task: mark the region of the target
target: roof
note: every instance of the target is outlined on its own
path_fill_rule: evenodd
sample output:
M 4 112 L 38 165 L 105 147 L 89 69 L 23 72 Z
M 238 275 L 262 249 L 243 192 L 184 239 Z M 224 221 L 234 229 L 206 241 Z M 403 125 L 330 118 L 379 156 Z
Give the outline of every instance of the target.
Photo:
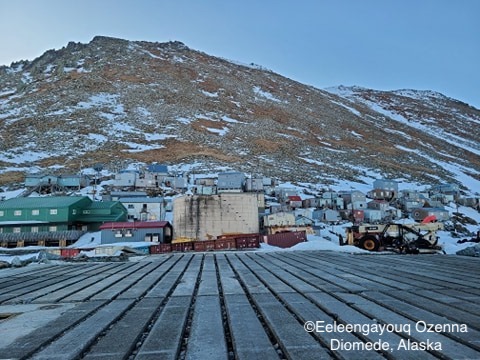
M 147 171 L 157 173 L 168 173 L 168 168 L 166 165 L 156 164 L 152 164 L 147 167 Z
M 291 201 L 302 201 L 301 197 L 297 195 L 291 195 L 293 196 L 288 196 L 288 199 Z
M 141 222 L 135 221 L 137 222 L 112 222 L 106 223 L 100 226 L 100 230 L 128 229 L 157 228 L 163 228 L 167 226 L 171 226 L 168 221 L 157 221 L 145 222 Z
M 56 208 L 67 207 L 75 204 L 80 201 L 84 201 L 86 198 L 90 202 L 92 202 L 89 197 L 85 196 L 76 196 L 72 197 L 66 196 L 50 196 L 46 197 L 22 197 L 9 199 L 4 201 L 0 201 L 0 209 L 23 208 Z
M 119 198 L 119 201 L 123 203 L 160 203 L 164 201 L 164 198 L 160 197 L 123 197 Z
M 108 209 L 119 203 L 119 201 L 94 201 L 86 208 L 84 209 Z

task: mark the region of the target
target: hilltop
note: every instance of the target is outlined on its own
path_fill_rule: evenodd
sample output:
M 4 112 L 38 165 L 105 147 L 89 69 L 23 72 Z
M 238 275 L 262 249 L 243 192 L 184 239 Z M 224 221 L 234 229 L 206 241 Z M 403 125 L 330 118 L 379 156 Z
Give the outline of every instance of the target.
M 364 182 L 380 177 L 419 183 L 458 182 L 467 193 L 478 190 L 480 178 L 479 110 L 462 102 L 431 91 L 409 90 L 385 91 L 343 86 L 323 90 L 302 84 L 254 64 L 240 64 L 191 49 L 181 42 L 158 43 L 126 40 L 98 36 L 87 44 L 71 42 L 61 50 L 49 50 L 32 61 L 20 61 L 0 69 L 0 184 L 22 179 L 25 172 L 44 169 L 75 171 L 98 162 L 117 168 L 130 161 L 176 164 L 194 163 L 204 170 L 226 167 L 250 173 L 258 173 L 288 181 L 334 184 L 341 180 Z

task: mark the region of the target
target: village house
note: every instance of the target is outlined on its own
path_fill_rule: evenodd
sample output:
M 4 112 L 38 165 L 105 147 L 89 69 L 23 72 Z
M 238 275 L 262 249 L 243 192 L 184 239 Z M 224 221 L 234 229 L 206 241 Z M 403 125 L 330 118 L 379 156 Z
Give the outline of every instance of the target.
M 224 172 L 218 174 L 217 189 L 217 193 L 234 192 L 243 192 L 244 188 L 245 178 L 245 174 L 240 172 Z
M 154 221 L 144 222 L 141 221 L 137 222 L 109 222 L 100 226 L 101 236 L 101 244 L 111 244 L 127 242 L 148 242 L 171 243 L 173 230 L 171 224 L 166 221 Z
M 0 234 L 2 239 L 14 242 L 18 240 L 35 245 L 42 241 L 56 240 L 57 246 L 60 240 L 74 241 L 78 239 L 82 231 L 97 231 L 102 223 L 112 221 L 126 221 L 127 211 L 120 202 L 95 202 L 86 196 L 58 196 L 44 197 L 14 198 L 0 202 Z
M 286 203 L 291 211 L 302 207 L 302 200 L 300 196 L 296 195 L 290 195 L 292 196 L 288 196 Z
M 318 220 L 325 223 L 336 223 L 340 221 L 341 220 L 341 216 L 339 211 L 338 210 L 330 209 L 326 208 L 328 209 L 318 209 L 313 211 L 312 215 L 313 219 Z
M 435 216 L 437 220 L 442 222 L 445 221 L 449 220 L 450 218 L 449 212 L 443 208 L 435 207 L 425 207 L 421 208 L 413 209 L 411 213 L 412 218 L 416 221 L 422 222 L 426 217 L 432 216 Z
M 250 177 L 246 179 L 245 184 L 245 190 L 248 192 L 259 192 L 264 191 L 264 187 L 263 178 L 259 176 L 253 176 L 255 177 Z
M 50 185 L 57 184 L 58 180 L 58 176 L 50 174 L 34 173 L 36 174 L 27 174 L 25 178 L 25 186 L 29 188 L 34 187 L 36 187 L 40 185 L 46 184 Z
M 439 193 L 452 195 L 456 196 L 458 195 L 460 190 L 459 185 L 451 183 L 446 183 L 448 184 L 439 184 L 431 186 L 429 192 L 433 194 L 435 193 Z
M 395 198 L 398 194 L 391 190 L 379 189 L 374 189 L 367 192 L 367 197 L 371 199 L 378 200 L 389 200 L 389 201 Z
M 156 164 L 151 164 L 146 167 L 144 171 L 140 172 L 135 182 L 135 188 L 153 189 L 157 189 L 161 187 L 165 183 L 165 179 L 168 175 L 168 168 L 166 165 Z
M 127 218 L 128 221 L 160 221 L 165 219 L 165 205 L 164 198 L 160 197 L 123 197 L 118 200 L 127 208 L 128 213 Z
M 113 187 L 118 189 L 125 188 L 123 189 L 135 188 L 137 180 L 140 176 L 140 172 L 137 170 L 123 170 L 115 174 L 113 181 Z
M 102 200 L 105 201 L 117 201 L 122 198 L 127 197 L 131 198 L 134 197 L 147 197 L 147 193 L 143 191 L 111 191 L 113 192 L 103 194 L 102 196 Z
M 194 185 L 213 186 L 215 186 L 217 179 L 218 178 L 212 177 L 205 177 L 203 178 L 196 178 L 194 181 Z
M 284 204 L 287 203 L 289 195 L 290 196 L 294 196 L 298 195 L 298 193 L 296 189 L 292 188 L 280 187 L 276 187 L 275 190 L 275 195 L 279 202 Z
M 368 208 L 364 210 L 363 209 L 363 213 L 364 221 L 368 223 L 376 223 L 380 222 L 384 219 L 385 215 L 385 213 L 380 210 L 376 209 Z
M 383 190 L 387 192 L 391 193 L 392 197 L 390 200 L 398 197 L 399 190 L 397 181 L 388 179 L 375 179 L 373 183 L 373 189 L 376 190 Z
M 355 190 L 353 191 L 339 192 L 339 197 L 340 195 L 343 199 L 345 204 L 345 208 L 351 210 L 362 210 L 366 208 L 366 196 L 363 192 Z

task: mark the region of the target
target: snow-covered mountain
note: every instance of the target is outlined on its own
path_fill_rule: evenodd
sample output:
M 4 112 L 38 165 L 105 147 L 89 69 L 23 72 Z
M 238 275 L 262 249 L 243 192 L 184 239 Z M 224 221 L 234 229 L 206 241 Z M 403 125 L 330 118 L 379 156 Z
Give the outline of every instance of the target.
M 59 168 L 70 171 L 99 162 L 116 166 L 125 160 L 173 164 L 195 162 L 205 167 L 226 166 L 237 170 L 277 177 L 285 181 L 310 182 L 330 184 L 343 180 L 371 183 L 372 178 L 385 177 L 416 183 L 460 182 L 469 193 L 480 188 L 480 150 L 479 135 L 480 111 L 464 103 L 430 91 L 403 90 L 386 92 L 354 87 L 340 87 L 323 90 L 304 85 L 255 65 L 243 65 L 190 49 L 180 42 L 158 43 L 130 41 L 96 36 L 89 44 L 71 43 L 59 50 L 49 50 L 33 61 L 22 61 L 0 68 L 0 183 L 19 179 L 33 168 Z

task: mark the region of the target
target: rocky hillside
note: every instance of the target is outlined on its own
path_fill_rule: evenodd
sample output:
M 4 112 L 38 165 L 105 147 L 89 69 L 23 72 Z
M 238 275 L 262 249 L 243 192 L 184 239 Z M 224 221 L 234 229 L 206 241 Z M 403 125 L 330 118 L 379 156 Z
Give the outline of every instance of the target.
M 255 65 L 242 65 L 190 49 L 180 42 L 158 43 L 129 41 L 97 36 L 89 44 L 71 43 L 59 50 L 49 50 L 33 61 L 21 61 L 0 69 L 0 183 L 21 176 L 24 172 L 47 167 L 71 171 L 100 162 L 113 165 L 125 160 L 174 164 L 195 162 L 205 167 L 224 166 L 243 171 L 261 173 L 288 181 L 334 183 L 340 180 L 370 181 L 379 176 L 424 183 L 458 181 L 472 191 L 480 179 L 479 109 L 434 92 L 409 90 L 385 92 L 353 87 L 322 90 L 301 84 Z

